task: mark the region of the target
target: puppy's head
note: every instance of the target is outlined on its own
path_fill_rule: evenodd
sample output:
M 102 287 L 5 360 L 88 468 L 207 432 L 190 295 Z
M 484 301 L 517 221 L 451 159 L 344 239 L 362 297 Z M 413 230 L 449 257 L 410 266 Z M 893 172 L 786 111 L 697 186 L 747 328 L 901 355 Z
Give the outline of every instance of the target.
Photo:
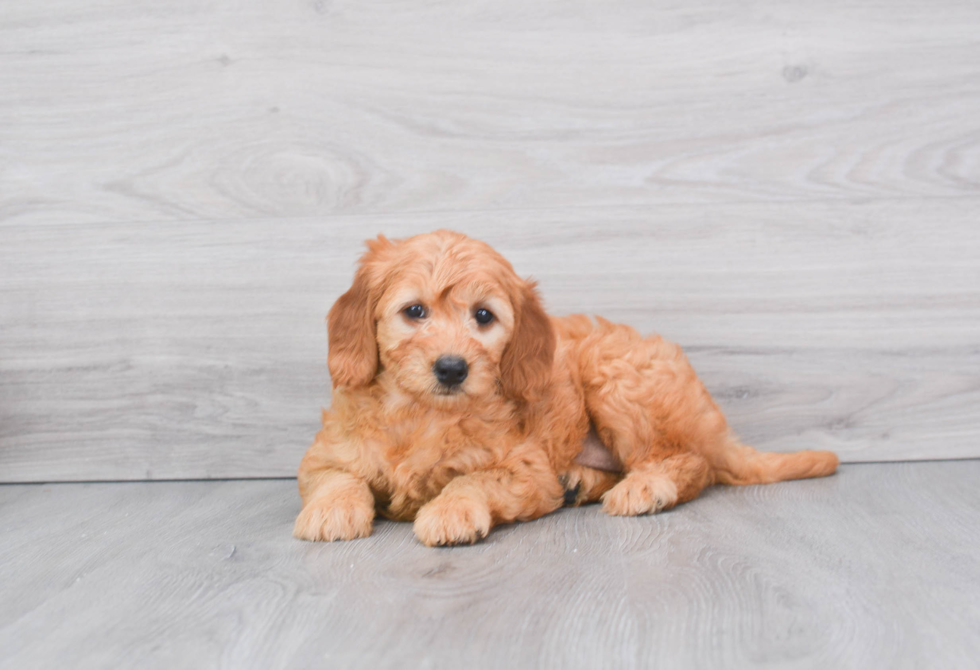
M 397 241 L 390 241 L 381 236 L 369 242 L 351 287 L 331 308 L 328 319 L 330 372 L 335 388 L 356 388 L 367 385 L 383 369 L 401 389 L 423 402 L 442 406 L 501 393 L 519 401 L 535 398 L 549 382 L 556 338 L 533 285 L 517 276 L 510 264 L 486 244 L 446 230 Z

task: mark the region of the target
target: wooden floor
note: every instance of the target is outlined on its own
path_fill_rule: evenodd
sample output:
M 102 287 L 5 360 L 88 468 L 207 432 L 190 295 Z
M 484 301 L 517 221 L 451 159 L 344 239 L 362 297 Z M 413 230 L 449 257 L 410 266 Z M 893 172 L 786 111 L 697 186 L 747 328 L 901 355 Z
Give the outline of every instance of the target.
M 0 666 L 5 668 L 210 667 L 243 668 L 362 667 L 638 668 L 642 667 L 973 668 L 980 651 L 980 461 L 846 465 L 832 478 L 756 487 L 711 489 L 700 499 L 654 518 L 608 518 L 595 507 L 564 510 L 537 522 L 500 528 L 479 546 L 431 550 L 416 543 L 408 524 L 380 522 L 371 538 L 348 543 L 308 544 L 289 537 L 298 502 L 293 480 L 0 485 Z

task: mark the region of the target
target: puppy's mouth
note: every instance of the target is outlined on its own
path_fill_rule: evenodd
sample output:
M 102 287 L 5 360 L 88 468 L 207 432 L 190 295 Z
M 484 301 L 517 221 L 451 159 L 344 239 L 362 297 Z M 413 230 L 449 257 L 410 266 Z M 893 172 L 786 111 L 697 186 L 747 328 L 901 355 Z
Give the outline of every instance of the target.
M 451 397 L 465 394 L 461 386 L 451 386 L 439 385 L 432 390 L 433 395 L 441 397 Z

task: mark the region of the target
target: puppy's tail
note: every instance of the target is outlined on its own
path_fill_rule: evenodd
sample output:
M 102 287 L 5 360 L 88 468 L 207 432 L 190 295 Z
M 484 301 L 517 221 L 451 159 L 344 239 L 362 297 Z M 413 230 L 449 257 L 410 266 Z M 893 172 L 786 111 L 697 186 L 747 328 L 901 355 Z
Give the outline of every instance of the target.
M 769 483 L 788 480 L 827 476 L 834 473 L 839 463 L 839 458 L 831 451 L 802 451 L 794 453 L 782 453 L 760 452 L 749 446 L 743 444 L 731 436 L 711 460 L 717 484 L 742 485 Z

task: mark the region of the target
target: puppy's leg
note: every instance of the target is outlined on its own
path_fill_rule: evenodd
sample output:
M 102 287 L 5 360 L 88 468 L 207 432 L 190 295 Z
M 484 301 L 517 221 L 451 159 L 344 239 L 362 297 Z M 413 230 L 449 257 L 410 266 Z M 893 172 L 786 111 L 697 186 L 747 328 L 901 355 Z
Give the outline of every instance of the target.
M 301 467 L 299 477 L 299 487 L 304 506 L 295 522 L 293 534 L 296 538 L 312 541 L 348 540 L 371 535 L 375 510 L 375 502 L 371 490 L 365 482 L 350 473 L 334 469 L 306 470 Z
M 630 471 L 625 478 L 602 496 L 603 509 L 607 514 L 629 516 L 659 512 L 695 498 L 707 486 L 713 483 L 709 463 L 701 456 L 691 452 L 676 454 L 658 462 L 648 463 Z
M 419 510 L 414 523 L 414 531 L 421 543 L 432 546 L 472 543 L 485 537 L 494 525 L 518 520 L 523 521 L 537 518 L 560 507 L 563 501 L 563 491 L 555 474 L 544 463 L 529 463 L 522 459 L 496 468 L 478 471 L 455 478 L 433 499 Z
M 658 337 L 643 338 L 632 328 L 599 319 L 597 328 L 582 343 L 581 361 L 587 408 L 601 438 L 624 466 L 626 477 L 602 496 L 604 510 L 610 514 L 631 515 L 657 512 L 694 498 L 707 486 L 715 482 L 713 469 L 707 452 L 729 433 L 726 422 L 679 347 Z
M 599 501 L 602 495 L 618 483 L 622 478 L 622 473 L 610 472 L 576 464 L 573 464 L 560 480 L 566 492 L 565 497 L 565 506 L 577 506 Z

